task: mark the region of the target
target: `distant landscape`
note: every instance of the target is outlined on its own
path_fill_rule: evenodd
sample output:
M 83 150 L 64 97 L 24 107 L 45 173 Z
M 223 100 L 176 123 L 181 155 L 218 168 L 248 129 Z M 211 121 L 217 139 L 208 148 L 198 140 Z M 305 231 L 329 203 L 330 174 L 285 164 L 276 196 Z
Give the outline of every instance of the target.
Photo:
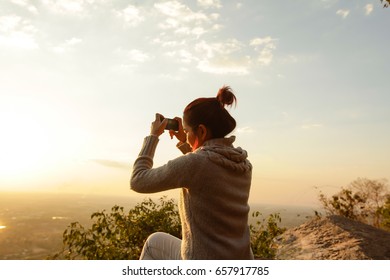
M 59 251 L 62 247 L 62 235 L 67 226 L 72 222 L 78 221 L 85 226 L 90 225 L 90 217 L 92 213 L 105 209 L 109 212 L 112 206 L 117 205 L 125 207 L 125 209 L 129 209 L 139 202 L 133 198 L 125 197 L 118 197 L 72 194 L 48 194 L 36 193 L 32 194 L 20 193 L 0 193 L 0 260 L 42 260 Z M 314 214 L 315 209 L 307 207 L 264 205 L 251 205 L 251 213 L 254 211 L 260 211 L 265 218 L 268 214 L 279 212 L 282 218 L 282 226 L 289 228 L 301 224 Z M 250 223 L 254 222 L 251 217 Z

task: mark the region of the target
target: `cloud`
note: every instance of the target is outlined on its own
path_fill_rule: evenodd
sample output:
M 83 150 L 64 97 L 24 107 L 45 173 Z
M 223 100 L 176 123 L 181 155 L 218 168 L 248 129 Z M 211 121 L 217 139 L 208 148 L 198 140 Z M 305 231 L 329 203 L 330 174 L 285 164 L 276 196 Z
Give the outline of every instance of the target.
M 199 10 L 194 10 L 178 1 L 173 0 L 154 4 L 154 7 L 161 17 L 160 23 L 158 26 L 162 31 L 159 36 L 153 40 L 153 43 L 169 49 L 163 53 L 167 56 L 171 57 L 180 63 L 191 64 L 195 65 L 197 69 L 203 72 L 218 74 L 234 74 L 243 75 L 249 72 L 248 68 L 250 60 L 240 52 L 245 45 L 233 38 L 219 42 L 212 42 L 209 40 L 198 40 L 206 34 L 218 32 L 222 29 L 222 25 L 217 23 L 221 16 L 216 12 L 210 13 Z M 198 1 L 199 6 L 205 8 L 222 8 L 221 1 L 204 1 Z
M 218 9 L 222 7 L 221 1 L 219 0 L 197 0 L 198 5 L 204 8 L 214 8 Z
M 373 11 L 373 5 L 371 4 L 367 4 L 365 7 L 365 13 L 366 15 L 370 15 Z
M 224 42 L 209 43 L 205 41 L 201 41 L 200 43 L 196 44 L 195 49 L 197 52 L 209 58 L 212 58 L 219 55 L 229 55 L 236 52 L 240 51 L 243 47 L 242 43 L 236 39 L 229 39 Z
M 319 4 L 320 6 L 325 8 L 328 9 L 336 5 L 339 0 L 322 0 L 319 2 L 315 1 L 317 2 L 312 1 L 316 4 Z
M 159 76 L 160 78 L 172 81 L 179 81 L 183 80 L 183 77 L 179 74 L 160 74 Z
M 90 17 L 94 17 L 94 12 L 100 9 L 106 11 L 111 9 L 113 1 L 109 0 L 34 0 L 37 1 L 41 1 L 41 5 L 38 5 L 40 9 L 44 8 L 52 13 L 62 15 L 83 18 Z M 34 2 L 30 0 L 11 0 L 21 2 L 26 1 Z
M 168 51 L 163 52 L 165 55 L 174 59 L 180 63 L 193 64 L 199 71 L 216 74 L 227 74 L 244 75 L 249 73 L 250 58 L 241 52 L 245 45 L 241 42 L 233 38 L 217 42 L 203 39 L 199 42 L 199 38 L 204 36 L 206 33 L 217 32 L 223 27 L 217 22 L 220 18 L 219 13 L 207 13 L 203 11 L 195 11 L 182 3 L 173 0 L 154 4 L 154 8 L 162 18 L 158 28 L 163 29 L 158 38 L 153 39 L 153 43 L 169 49 Z M 219 8 L 222 6 L 220 1 L 198 1 L 198 6 L 209 8 Z
M 321 124 L 315 123 L 313 124 L 305 124 L 301 125 L 301 128 L 304 129 L 314 129 L 323 127 L 323 125 Z
M 253 46 L 257 47 L 260 46 L 270 44 L 275 40 L 273 39 L 269 36 L 266 37 L 262 38 L 255 38 L 250 41 L 250 45 Z
M 262 65 L 268 65 L 272 62 L 273 58 L 273 51 L 276 47 L 275 43 L 273 43 L 277 40 L 269 36 L 262 38 L 258 37 L 251 40 L 249 45 L 253 47 L 258 53 L 257 62 L 261 64 Z
M 129 51 L 128 50 L 127 57 L 132 61 L 141 63 L 145 62 L 150 59 L 150 56 L 146 53 L 140 50 L 137 49 L 133 49 Z
M 119 48 L 114 53 L 119 56 L 120 56 L 122 61 L 129 61 L 133 63 L 143 63 L 151 59 L 151 56 L 145 52 L 138 49 L 134 49 L 126 50 Z
M 186 45 L 186 40 L 161 40 L 161 38 L 156 38 L 151 42 L 154 44 L 161 45 L 163 47 L 167 47 L 171 49 L 171 48 L 182 47 Z
M 208 13 L 202 10 L 198 11 L 192 9 L 188 6 L 175 0 L 156 3 L 153 5 L 161 19 L 158 26 L 162 31 L 157 38 L 152 39 L 153 43 L 169 50 L 163 51 L 163 55 L 173 58 L 179 63 L 194 64 L 199 71 L 216 74 L 223 74 L 244 75 L 248 74 L 253 66 L 260 65 L 269 65 L 273 60 L 273 54 L 276 47 L 276 39 L 269 36 L 261 38 L 257 37 L 250 41 L 245 43 L 234 38 L 227 39 L 220 41 L 216 41 L 205 36 L 211 33 L 216 34 L 224 27 L 218 22 L 221 16 L 217 13 Z M 221 8 L 221 1 L 203 0 L 197 2 L 200 7 Z M 202 40 L 199 38 L 208 38 Z
M 63 43 L 53 48 L 53 51 L 57 53 L 64 53 L 73 50 L 76 45 L 81 44 L 83 40 L 79 38 L 75 38 L 75 37 L 68 40 L 67 40 Z
M 248 127 L 244 127 L 238 128 L 236 132 L 238 133 L 236 134 L 244 134 L 253 133 L 256 131 L 252 128 L 247 126 Z
M 0 31 L 3 32 L 11 32 L 15 30 L 20 24 L 22 20 L 22 18 L 18 16 L 14 15 L 7 15 L 9 16 L 4 16 L 0 17 Z
M 0 46 L 11 48 L 23 49 L 28 50 L 37 49 L 38 45 L 34 37 L 37 31 L 37 29 L 27 20 L 15 15 L 9 15 L 5 16 L 0 16 Z
M 169 57 L 173 57 L 179 60 L 180 62 L 185 63 L 190 63 L 194 61 L 198 61 L 199 60 L 195 55 L 194 57 L 193 53 L 185 49 L 180 49 L 176 51 L 175 50 L 173 51 L 166 52 L 165 55 Z
M 50 10 L 55 13 L 66 14 L 79 14 L 84 11 L 85 7 L 85 5 L 87 1 L 81 0 L 42 0 L 42 4 Z
M 223 75 L 227 74 L 246 75 L 249 73 L 248 65 L 248 61 L 244 59 L 240 60 L 226 57 L 221 57 L 213 59 L 207 60 L 202 60 L 199 62 L 197 67 L 200 71 L 208 73 Z
M 118 161 L 109 160 L 105 159 L 91 159 L 90 161 L 94 162 L 100 165 L 111 168 L 123 169 L 128 170 L 130 169 L 130 165 L 127 163 L 122 162 Z
M 207 20 L 207 16 L 203 13 L 199 12 L 194 12 L 187 6 L 177 1 L 165 1 L 167 2 L 163 2 L 154 4 L 154 7 L 161 13 L 170 18 L 174 18 L 178 21 L 188 22 L 195 21 L 203 21 Z
M 205 40 L 195 45 L 195 52 L 198 54 L 199 60 L 197 67 L 200 70 L 204 72 L 218 74 L 232 74 L 245 75 L 249 73 L 250 58 L 246 56 L 242 56 L 240 52 L 244 46 L 241 42 L 235 39 L 230 39 L 223 42 L 208 43 Z
M 118 64 L 111 66 L 110 71 L 117 74 L 127 75 L 130 73 L 134 73 L 136 70 L 138 66 L 138 65 L 130 63 L 122 63 Z
M 116 13 L 119 18 L 123 19 L 127 26 L 134 27 L 138 25 L 142 22 L 143 22 L 145 18 L 141 14 L 141 10 L 136 7 L 132 5 L 128 5 L 125 9 Z
M 195 36 L 198 38 L 202 35 L 208 32 L 210 28 L 209 24 L 218 19 L 219 15 L 214 13 L 209 15 L 202 12 L 196 12 L 192 11 L 189 7 L 177 1 L 167 1 L 163 2 L 154 4 L 154 7 L 164 18 L 159 25 L 158 25 L 160 29 L 167 30 L 172 30 L 174 35 Z
M 273 56 L 273 52 L 271 51 L 275 48 L 274 47 L 270 48 L 269 47 L 265 47 L 260 53 L 257 60 L 260 64 L 264 65 L 268 65 L 272 62 Z
M 154 43 L 159 44 L 166 47 L 170 47 L 170 50 L 163 53 L 167 56 L 175 59 L 181 63 L 195 63 L 197 69 L 203 72 L 217 74 L 223 74 L 244 75 L 249 74 L 251 68 L 257 65 L 269 65 L 273 59 L 273 51 L 276 47 L 274 42 L 277 41 L 269 36 L 264 38 L 254 38 L 248 45 L 234 38 L 218 42 L 212 42 L 203 40 L 191 46 L 185 41 L 168 41 L 164 42 L 159 39 L 155 39 Z M 250 55 L 247 49 L 255 49 L 255 54 Z
M 28 10 L 29 11 L 34 14 L 38 14 L 38 10 L 37 9 L 33 4 L 29 3 L 31 1 L 27 0 L 11 0 L 12 3 L 19 6 L 24 8 Z
M 349 15 L 350 11 L 351 10 L 347 10 L 341 9 L 337 11 L 336 14 L 339 15 L 344 19 Z
M 149 54 L 139 49 L 130 49 L 130 50 L 119 48 L 112 52 L 116 57 L 116 61 L 111 68 L 111 72 L 112 71 L 116 73 L 125 74 L 134 73 L 142 64 L 155 58 Z

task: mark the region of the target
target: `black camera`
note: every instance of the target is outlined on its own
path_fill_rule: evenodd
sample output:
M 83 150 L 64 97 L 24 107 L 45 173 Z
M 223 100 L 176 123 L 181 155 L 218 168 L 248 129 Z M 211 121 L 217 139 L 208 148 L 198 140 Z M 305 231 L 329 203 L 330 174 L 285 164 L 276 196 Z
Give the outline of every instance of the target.
M 168 130 L 178 131 L 179 129 L 179 122 L 177 120 L 173 119 L 166 118 L 167 120 L 168 121 L 166 126 L 165 129 Z M 163 121 L 164 119 L 164 117 L 160 116 L 160 120 Z

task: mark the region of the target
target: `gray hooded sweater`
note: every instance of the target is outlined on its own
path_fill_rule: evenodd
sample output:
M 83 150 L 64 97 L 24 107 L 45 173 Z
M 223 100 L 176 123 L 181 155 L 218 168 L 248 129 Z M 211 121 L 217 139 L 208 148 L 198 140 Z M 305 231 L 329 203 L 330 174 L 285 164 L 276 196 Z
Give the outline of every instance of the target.
M 203 146 L 190 153 L 189 145 L 185 143 L 179 148 L 185 155 L 179 157 L 158 168 L 152 168 L 155 150 L 159 140 L 156 136 L 147 136 L 140 153 L 134 164 L 130 185 L 134 191 L 142 193 L 153 193 L 176 188 L 180 188 L 181 192 L 179 204 L 179 210 L 182 226 L 182 236 L 181 255 L 182 259 L 254 259 L 250 246 L 250 236 L 248 224 L 248 215 L 249 211 L 248 200 L 251 182 L 252 166 L 247 157 L 247 152 L 240 148 L 234 148 L 233 143 L 236 137 L 213 139 L 205 142 Z

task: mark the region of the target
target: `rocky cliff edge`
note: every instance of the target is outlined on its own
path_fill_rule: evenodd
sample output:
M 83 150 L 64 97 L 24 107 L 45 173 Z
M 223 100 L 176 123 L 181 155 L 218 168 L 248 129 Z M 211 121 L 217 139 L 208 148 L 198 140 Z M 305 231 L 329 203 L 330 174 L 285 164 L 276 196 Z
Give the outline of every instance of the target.
M 295 228 L 290 229 L 275 239 L 276 253 L 276 259 L 283 260 L 386 260 L 390 260 L 390 232 L 379 229 L 366 224 L 339 216 L 330 216 L 323 218 L 317 218 L 307 222 Z

